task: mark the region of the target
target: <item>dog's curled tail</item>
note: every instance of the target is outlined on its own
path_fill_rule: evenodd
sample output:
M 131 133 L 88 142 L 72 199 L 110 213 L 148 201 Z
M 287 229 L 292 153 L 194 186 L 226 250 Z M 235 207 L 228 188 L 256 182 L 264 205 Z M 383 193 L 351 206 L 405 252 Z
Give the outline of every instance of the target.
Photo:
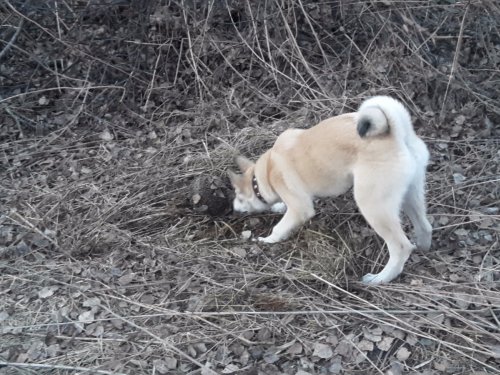
M 361 105 L 358 111 L 357 131 L 361 138 L 365 138 L 381 136 L 391 136 L 406 143 L 409 136 L 414 133 L 409 113 L 399 101 L 387 96 L 376 96 L 364 101 Z

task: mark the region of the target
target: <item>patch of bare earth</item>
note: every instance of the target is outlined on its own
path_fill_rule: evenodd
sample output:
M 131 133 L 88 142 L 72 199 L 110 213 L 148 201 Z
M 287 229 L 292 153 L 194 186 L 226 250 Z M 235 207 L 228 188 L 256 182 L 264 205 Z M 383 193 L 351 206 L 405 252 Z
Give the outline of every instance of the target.
M 4 0 L 0 8 L 0 374 L 392 374 L 497 374 L 500 366 L 499 144 L 500 140 L 500 7 L 496 1 L 332 1 L 286 0 L 252 1 Z M 354 110 L 365 97 L 387 93 L 407 103 L 417 129 L 433 153 L 428 175 L 429 215 L 434 228 L 432 251 L 413 253 L 401 277 L 387 285 L 366 288 L 359 281 L 362 274 L 380 269 L 388 256 L 383 244 L 358 213 L 350 195 L 318 202 L 316 216 L 288 241 L 269 247 L 243 238 L 267 234 L 280 217 L 271 213 L 245 217 L 231 213 L 231 190 L 225 174 L 237 150 L 253 158 L 269 147 L 280 132 L 290 127 L 308 127 L 324 117 Z

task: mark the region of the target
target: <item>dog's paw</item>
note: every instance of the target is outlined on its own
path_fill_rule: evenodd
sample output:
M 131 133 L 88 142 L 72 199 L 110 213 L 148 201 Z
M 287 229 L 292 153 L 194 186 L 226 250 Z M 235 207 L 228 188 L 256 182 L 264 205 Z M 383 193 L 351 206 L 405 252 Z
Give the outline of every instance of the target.
M 430 233 L 427 233 L 417 236 L 416 241 L 416 247 L 420 250 L 426 252 L 430 250 L 431 244 L 432 238 L 431 240 L 431 235 Z
M 275 243 L 279 242 L 279 238 L 277 238 L 272 235 L 271 235 L 267 237 L 258 237 L 258 241 L 260 242 L 267 243 Z
M 271 206 L 271 211 L 274 213 L 285 213 L 287 209 L 287 207 L 285 203 L 283 202 L 279 202 L 274 204 Z
M 368 273 L 362 277 L 362 283 L 368 285 L 377 285 L 385 282 L 380 275 L 381 274 L 374 274 Z
M 423 222 L 415 231 L 416 248 L 422 251 L 427 251 L 430 249 L 432 240 L 432 225 L 425 219 Z

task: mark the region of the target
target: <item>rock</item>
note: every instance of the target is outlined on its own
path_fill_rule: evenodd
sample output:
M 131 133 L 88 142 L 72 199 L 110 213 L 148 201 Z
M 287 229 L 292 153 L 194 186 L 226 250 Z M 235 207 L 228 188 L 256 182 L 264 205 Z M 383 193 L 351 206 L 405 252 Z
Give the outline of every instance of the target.
M 253 233 L 249 230 L 244 230 L 246 231 L 242 231 L 241 234 L 242 239 L 247 240 L 251 238 L 252 234 Z

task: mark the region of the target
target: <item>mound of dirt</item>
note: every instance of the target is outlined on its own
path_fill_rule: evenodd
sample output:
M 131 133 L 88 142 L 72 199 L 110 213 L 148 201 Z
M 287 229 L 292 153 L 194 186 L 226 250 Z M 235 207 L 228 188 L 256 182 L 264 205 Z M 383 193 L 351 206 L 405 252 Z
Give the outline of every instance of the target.
M 232 211 L 231 200 L 232 195 L 230 189 L 227 185 L 227 178 L 226 181 L 216 176 L 208 175 L 199 175 L 193 180 L 191 189 L 192 189 L 191 201 L 194 210 L 201 213 L 205 212 L 212 216 L 224 216 Z

